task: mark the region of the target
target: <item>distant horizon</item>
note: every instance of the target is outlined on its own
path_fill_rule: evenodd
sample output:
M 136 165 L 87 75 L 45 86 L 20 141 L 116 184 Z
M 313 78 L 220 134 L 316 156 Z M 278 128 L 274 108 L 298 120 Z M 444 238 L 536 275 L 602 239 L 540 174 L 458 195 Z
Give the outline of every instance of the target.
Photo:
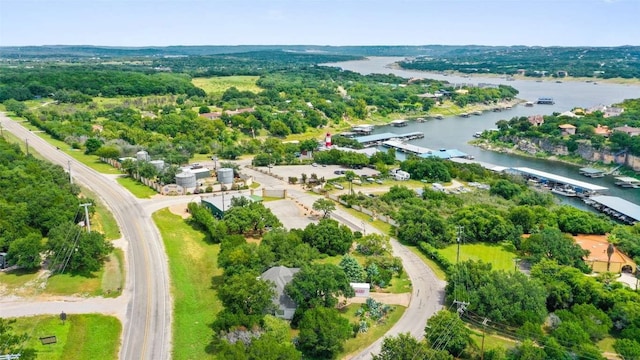
M 185 46 L 283 46 L 287 44 L 326 44 L 321 46 L 420 46 L 428 44 L 507 46 L 574 47 L 615 47 L 640 43 L 640 27 L 636 24 L 640 6 L 639 0 L 331 0 L 0 0 L 0 46 L 54 46 L 59 43 L 74 46 L 150 47 Z
M 566 48 L 581 48 L 585 47 L 598 48 L 621 47 L 640 47 L 640 45 L 625 44 L 623 45 L 526 45 L 522 44 L 502 45 L 468 44 L 454 44 L 434 43 L 432 44 L 421 44 L 417 45 L 409 44 L 361 44 L 339 45 L 303 44 L 191 44 L 187 45 L 183 44 L 161 45 L 107 45 L 85 44 L 53 44 L 31 45 L 0 45 L 0 48 L 31 47 L 86 47 L 109 48 L 137 48 L 141 49 L 146 48 L 188 47 L 239 47 L 243 46 L 252 47 L 293 47 L 297 46 L 322 47 L 411 47 L 444 46 L 450 46 L 471 47 L 475 46 L 488 47 L 532 47 L 549 48 L 553 47 Z

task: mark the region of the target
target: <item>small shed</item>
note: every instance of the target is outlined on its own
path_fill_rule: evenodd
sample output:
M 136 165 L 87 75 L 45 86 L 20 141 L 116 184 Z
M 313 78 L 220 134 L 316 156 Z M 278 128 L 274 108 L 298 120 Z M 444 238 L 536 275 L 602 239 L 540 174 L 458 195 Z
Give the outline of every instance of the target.
M 6 266 L 7 265 L 6 260 L 7 253 L 3 252 L 0 252 L 0 269 L 4 269 Z
M 370 294 L 370 284 L 368 283 L 350 283 L 350 285 L 353 289 L 355 293 L 355 297 L 361 297 L 368 298 Z

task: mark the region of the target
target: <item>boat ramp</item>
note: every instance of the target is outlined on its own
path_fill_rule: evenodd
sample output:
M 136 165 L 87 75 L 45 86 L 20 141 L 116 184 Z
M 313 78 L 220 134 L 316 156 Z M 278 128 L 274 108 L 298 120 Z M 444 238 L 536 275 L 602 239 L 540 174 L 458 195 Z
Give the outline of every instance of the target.
M 392 133 L 385 133 L 363 136 L 353 138 L 365 147 L 372 146 L 377 146 L 382 145 L 383 142 L 394 139 L 407 141 L 410 140 L 422 138 L 424 137 L 424 133 L 420 132 L 413 132 L 400 134 Z
M 618 197 L 600 195 L 582 199 L 585 203 L 606 214 L 622 222 L 629 224 L 633 224 L 640 221 L 640 206 Z

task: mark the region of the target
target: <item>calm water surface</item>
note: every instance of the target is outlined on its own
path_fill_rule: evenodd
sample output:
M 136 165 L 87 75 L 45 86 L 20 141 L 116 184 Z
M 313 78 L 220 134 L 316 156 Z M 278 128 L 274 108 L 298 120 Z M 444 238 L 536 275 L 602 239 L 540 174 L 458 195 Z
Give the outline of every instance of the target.
M 376 73 L 393 74 L 408 78 L 428 78 L 456 83 L 487 83 L 509 85 L 520 91 L 518 97 L 527 101 L 534 101 L 540 97 L 554 97 L 555 105 L 537 105 L 533 107 L 515 106 L 511 109 L 499 112 L 485 112 L 480 116 L 474 116 L 463 118 L 457 116 L 447 117 L 441 120 L 428 120 L 424 123 L 410 122 L 408 126 L 400 128 L 387 126 L 377 127 L 374 133 L 391 132 L 399 133 L 420 131 L 425 134 L 425 138 L 409 141 L 413 144 L 433 149 L 446 148 L 455 148 L 472 155 L 478 160 L 503 166 L 516 167 L 528 167 L 595 184 L 608 187 L 607 195 L 617 196 L 640 205 L 640 189 L 623 189 L 615 186 L 613 177 L 608 176 L 600 179 L 589 179 L 578 174 L 579 167 L 551 161 L 483 150 L 468 144 L 475 132 L 493 128 L 498 120 L 537 114 L 548 115 L 554 112 L 563 112 L 576 107 L 588 107 L 618 103 L 625 99 L 640 98 L 640 86 L 602 83 L 597 84 L 573 81 L 558 83 L 553 80 L 538 82 L 534 80 L 521 80 L 509 81 L 495 77 L 476 77 L 466 78 L 458 76 L 444 76 L 440 74 L 389 68 L 388 64 L 404 59 L 399 57 L 376 57 L 368 60 L 341 62 L 326 65 L 335 66 L 364 74 Z M 575 199 L 561 199 L 577 206 L 583 204 Z

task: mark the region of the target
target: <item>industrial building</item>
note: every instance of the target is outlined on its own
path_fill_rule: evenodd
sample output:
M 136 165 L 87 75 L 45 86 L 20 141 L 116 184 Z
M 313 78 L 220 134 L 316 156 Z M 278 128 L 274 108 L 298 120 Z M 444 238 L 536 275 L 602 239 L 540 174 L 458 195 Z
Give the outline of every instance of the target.
M 209 209 L 213 214 L 215 216 L 219 218 L 223 217 L 226 211 L 230 209 L 232 204 L 232 200 L 236 198 L 244 198 L 252 202 L 262 202 L 262 197 L 255 195 L 250 195 L 239 193 L 226 193 L 228 194 L 223 193 L 201 198 L 202 205 Z

